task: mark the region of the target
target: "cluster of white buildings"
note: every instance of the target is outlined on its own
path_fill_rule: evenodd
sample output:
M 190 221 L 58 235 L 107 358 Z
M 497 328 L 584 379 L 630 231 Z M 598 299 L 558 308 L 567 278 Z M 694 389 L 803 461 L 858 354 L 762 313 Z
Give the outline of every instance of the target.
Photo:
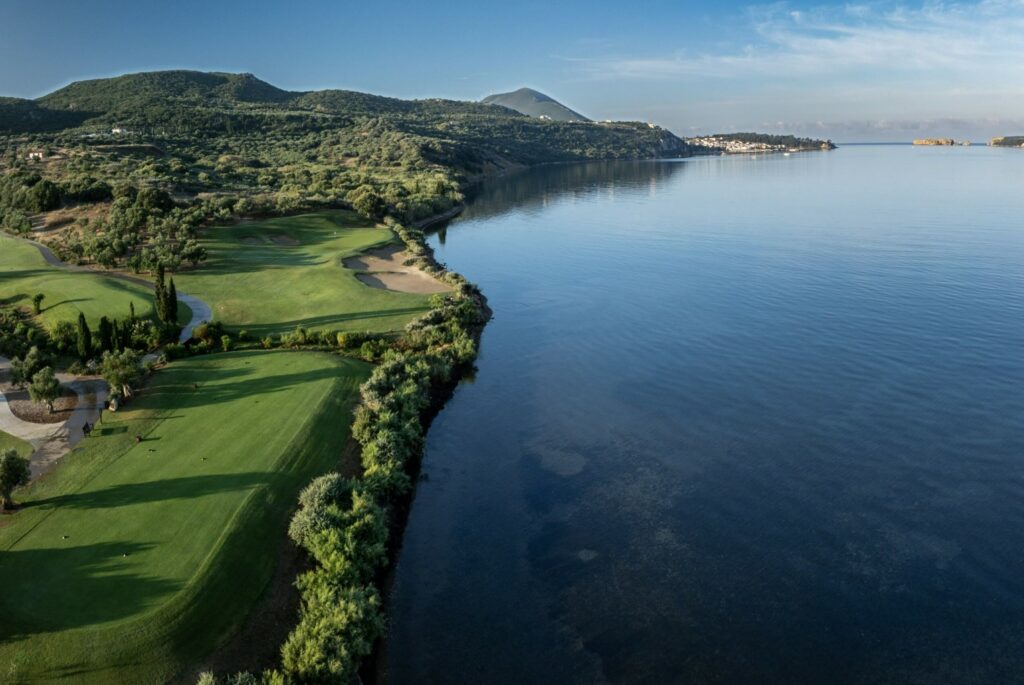
M 687 142 L 693 145 L 709 148 L 709 150 L 720 151 L 726 153 L 749 153 L 786 152 L 794 152 L 798 150 L 781 144 L 772 144 L 760 142 L 749 142 L 712 136 L 687 139 Z

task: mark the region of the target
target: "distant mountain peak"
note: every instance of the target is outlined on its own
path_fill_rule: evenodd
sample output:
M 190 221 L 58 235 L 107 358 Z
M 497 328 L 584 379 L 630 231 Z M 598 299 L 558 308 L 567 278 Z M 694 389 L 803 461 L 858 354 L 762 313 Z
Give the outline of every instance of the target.
M 499 105 L 532 117 L 548 119 L 558 121 L 578 121 L 585 122 L 590 120 L 545 94 L 530 88 L 524 87 L 507 93 L 492 94 L 481 100 L 485 104 Z

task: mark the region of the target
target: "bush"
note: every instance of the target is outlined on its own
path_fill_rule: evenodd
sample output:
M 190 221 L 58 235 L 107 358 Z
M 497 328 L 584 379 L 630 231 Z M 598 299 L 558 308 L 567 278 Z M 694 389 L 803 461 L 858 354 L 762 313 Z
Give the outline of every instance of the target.
M 184 345 L 176 342 L 172 343 L 168 343 L 164 348 L 164 355 L 167 360 L 172 360 L 182 358 L 188 355 L 188 351 Z

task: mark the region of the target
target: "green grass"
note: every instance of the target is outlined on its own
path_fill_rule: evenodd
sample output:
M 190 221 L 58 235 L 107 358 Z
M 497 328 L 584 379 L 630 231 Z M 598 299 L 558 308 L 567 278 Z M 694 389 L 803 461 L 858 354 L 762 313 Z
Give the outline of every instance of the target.
M 21 457 L 27 457 L 32 453 L 33 449 L 30 444 L 20 439 L 0 430 L 0 452 L 10 449 L 15 449 Z
M 107 413 L 100 427 L 56 471 L 16 494 L 26 507 L 0 525 L 0 682 L 161 683 L 193 667 L 241 624 L 270 580 L 297 491 L 313 476 L 334 467 L 346 442 L 358 384 L 366 379 L 370 366 L 327 354 L 304 352 L 238 352 L 182 360 L 155 374 L 148 389 L 116 415 Z
M 229 326 L 261 336 L 291 331 L 300 326 L 313 330 L 366 331 L 383 332 L 401 329 L 407 322 L 427 309 L 427 296 L 392 292 L 369 287 L 355 278 L 354 272 L 342 267 L 341 259 L 396 239 L 390 230 L 374 227 L 352 212 L 330 211 L 210 229 L 202 241 L 209 253 L 208 261 L 195 270 L 186 270 L 174 276 L 179 288 L 211 304 L 215 318 Z M 298 242 L 294 246 L 275 243 L 275 238 Z
M 35 246 L 0 234 L 0 305 L 12 305 L 31 309 L 33 295 L 41 293 L 45 294 L 39 319 L 46 328 L 61 320 L 76 321 L 80 312 L 84 313 L 91 327 L 95 328 L 101 316 L 122 319 L 127 318 L 132 302 L 140 318 L 153 316 L 152 291 L 141 285 L 99 274 L 67 271 L 47 264 Z M 182 304 L 179 308 L 179 319 L 184 323 L 191 318 L 191 310 Z

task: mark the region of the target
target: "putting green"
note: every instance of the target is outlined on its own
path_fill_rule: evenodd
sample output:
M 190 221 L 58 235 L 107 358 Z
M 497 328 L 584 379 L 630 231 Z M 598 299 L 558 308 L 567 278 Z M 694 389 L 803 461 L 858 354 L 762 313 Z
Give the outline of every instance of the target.
M 0 525 L 0 682 L 163 682 L 194 666 L 243 622 L 271 577 L 296 494 L 313 476 L 335 466 L 347 439 L 358 385 L 368 376 L 369 365 L 326 354 L 306 352 L 238 352 L 179 360 L 154 376 L 149 388 L 117 414 L 106 413 L 99 428 L 52 473 L 15 495 L 26 507 Z
M 132 302 L 139 317 L 153 316 L 153 297 L 151 289 L 142 285 L 100 274 L 67 270 L 48 264 L 34 245 L 0 234 L 0 304 L 30 308 L 35 293 L 43 293 L 45 297 L 39 317 L 43 325 L 48 327 L 60 320 L 76 321 L 80 312 L 84 313 L 91 327 L 95 328 L 101 316 L 120 319 L 127 318 Z M 182 304 L 179 308 L 179 321 L 185 324 L 191 317 L 191 310 Z
M 209 252 L 208 260 L 198 268 L 175 274 L 175 281 L 181 289 L 210 304 L 216 318 L 229 326 L 261 336 L 292 331 L 299 325 L 311 330 L 366 331 L 380 332 L 398 330 L 427 309 L 428 296 L 394 292 L 370 287 L 357 280 L 354 272 L 343 267 L 341 259 L 394 240 L 395 236 L 389 229 L 374 227 L 351 211 L 329 211 L 214 228 L 206 232 L 202 242 Z

